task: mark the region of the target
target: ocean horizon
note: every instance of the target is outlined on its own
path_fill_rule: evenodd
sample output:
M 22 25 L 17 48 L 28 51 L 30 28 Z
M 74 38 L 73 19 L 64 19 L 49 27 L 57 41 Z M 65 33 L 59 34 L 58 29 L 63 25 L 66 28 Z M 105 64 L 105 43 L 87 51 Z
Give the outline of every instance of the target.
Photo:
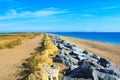
M 82 39 L 94 41 L 106 43 L 110 44 L 119 45 L 120 47 L 120 32 L 52 32 L 52 33 L 57 35 L 70 37 Z
M 39 32 L 42 33 L 50 33 L 55 34 L 61 36 L 71 37 L 76 38 L 88 40 L 99 42 L 108 43 L 108 44 L 112 44 L 120 46 L 120 32 Z M 0 32 L 0 34 L 4 34 L 7 33 L 5 34 L 14 33 L 28 33 L 26 32 Z M 27 32 L 30 33 L 32 32 Z

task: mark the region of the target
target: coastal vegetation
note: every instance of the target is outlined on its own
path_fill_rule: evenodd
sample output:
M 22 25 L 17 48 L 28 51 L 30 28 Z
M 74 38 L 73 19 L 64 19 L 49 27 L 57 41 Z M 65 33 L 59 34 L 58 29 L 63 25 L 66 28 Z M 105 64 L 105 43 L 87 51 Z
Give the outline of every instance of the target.
M 16 46 L 26 42 L 29 40 L 34 38 L 40 35 L 39 33 L 12 33 L 10 34 L 0 34 L 0 49 L 9 48 L 14 48 Z
M 32 53 L 32 55 L 29 59 L 28 57 L 26 64 L 25 62 L 25 69 L 26 69 L 28 73 L 26 75 L 26 72 L 23 76 L 26 78 L 28 79 L 26 80 L 38 80 L 36 79 L 43 80 L 47 80 L 48 76 L 48 72 L 47 74 L 45 67 L 48 66 L 53 66 L 53 60 L 52 59 L 56 56 L 58 52 L 58 48 L 52 43 L 52 38 L 50 37 L 46 34 L 44 34 L 41 45 L 42 45 L 42 48 L 39 49 L 42 49 L 38 52 Z M 23 71 L 22 73 L 24 73 Z

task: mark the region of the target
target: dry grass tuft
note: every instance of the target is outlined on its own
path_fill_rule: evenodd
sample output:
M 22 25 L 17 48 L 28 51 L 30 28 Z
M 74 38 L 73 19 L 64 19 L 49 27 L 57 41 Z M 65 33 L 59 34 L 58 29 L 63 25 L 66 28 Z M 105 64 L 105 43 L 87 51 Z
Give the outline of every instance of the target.
M 52 43 L 52 40 L 50 36 L 49 38 L 49 36 L 45 34 L 43 38 L 43 42 L 42 43 L 43 47 L 41 52 L 37 53 L 32 53 L 32 57 L 27 60 L 27 69 L 28 69 L 30 74 L 26 77 L 28 77 L 28 80 L 37 80 L 35 79 L 44 80 L 48 80 L 47 73 L 45 71 L 44 67 L 47 66 L 52 66 L 53 64 L 52 58 L 54 58 L 57 54 L 58 50 L 56 46 Z
M 53 64 L 60 67 L 59 74 L 59 79 L 63 78 L 64 76 L 63 72 L 67 69 L 67 66 L 63 64 L 58 62 L 54 62 Z
M 26 42 L 31 39 L 36 37 L 40 35 L 39 33 L 22 33 L 20 34 L 0 34 L 0 49 L 9 48 L 14 48 L 16 46 Z

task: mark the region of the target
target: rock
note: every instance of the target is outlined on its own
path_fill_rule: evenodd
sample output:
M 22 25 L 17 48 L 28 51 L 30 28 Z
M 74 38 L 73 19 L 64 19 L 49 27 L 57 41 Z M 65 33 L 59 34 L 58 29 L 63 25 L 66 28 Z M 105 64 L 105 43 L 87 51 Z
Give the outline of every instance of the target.
M 109 62 L 105 59 L 104 58 L 100 58 L 97 63 L 104 67 L 109 67 L 110 63 L 111 62 Z
M 81 53 L 87 54 L 89 53 L 85 50 L 86 51 L 84 51 Z
M 72 46 L 72 50 L 74 51 L 81 52 L 83 51 L 79 48 L 75 46 Z
M 57 38 L 56 42 L 59 43 L 63 43 L 65 41 L 59 38 Z
M 119 67 L 115 66 L 111 69 L 117 74 L 117 75 L 120 79 L 120 71 Z
M 76 68 L 80 66 L 70 65 L 65 73 L 65 75 L 70 75 L 68 74 Z
M 63 44 L 69 43 L 65 40 L 63 40 Z
M 95 75 L 96 73 L 96 77 L 97 76 L 99 80 L 120 80 L 120 78 L 117 77 L 113 75 L 105 73 L 95 70 L 94 73 Z
M 57 48 L 58 46 L 58 50 L 59 48 L 60 50 L 64 48 L 64 45 L 62 44 L 58 44 Z
M 79 52 L 75 51 L 73 51 L 69 53 L 70 55 L 77 56 L 79 55 Z
M 52 60 L 54 61 L 52 62 L 58 62 L 62 63 L 62 60 L 60 58 L 56 58 Z
M 71 53 L 71 51 L 65 48 L 63 49 L 61 49 L 60 52 L 67 55 L 67 54 Z
M 65 46 L 66 47 L 70 49 L 72 49 L 72 45 L 71 47 L 70 43 L 66 43 L 64 44 Z
M 73 64 L 72 65 L 74 64 L 75 65 L 79 63 L 79 60 L 76 59 L 70 56 L 69 57 L 69 62 L 70 60 Z
M 55 58 L 55 61 L 57 61 L 57 60 L 61 62 L 62 63 L 64 63 L 64 54 L 59 54 L 57 58 Z
M 92 73 L 93 79 L 94 80 L 99 80 L 95 69 L 94 69 Z
M 55 40 L 53 43 L 54 44 L 57 46 L 58 46 L 58 44 Z
M 61 79 L 62 80 L 91 80 L 93 79 L 89 79 L 79 78 L 72 78 L 68 76 Z
M 92 54 L 91 57 L 99 60 L 100 58 L 98 55 L 94 54 Z
M 85 54 L 82 53 L 77 51 L 73 51 L 69 53 L 71 56 L 79 60 L 87 59 L 85 57 Z
M 113 75 L 119 77 L 120 75 L 119 75 L 115 72 L 114 71 L 114 70 L 102 69 L 98 69 L 98 71 L 108 74 Z
M 71 71 L 69 74 L 72 78 L 92 78 L 92 72 L 94 68 L 88 64 L 84 64 L 86 63 L 83 64 L 80 66 Z
M 80 55 L 78 56 L 79 60 L 85 60 L 86 59 L 83 54 L 81 57 Z

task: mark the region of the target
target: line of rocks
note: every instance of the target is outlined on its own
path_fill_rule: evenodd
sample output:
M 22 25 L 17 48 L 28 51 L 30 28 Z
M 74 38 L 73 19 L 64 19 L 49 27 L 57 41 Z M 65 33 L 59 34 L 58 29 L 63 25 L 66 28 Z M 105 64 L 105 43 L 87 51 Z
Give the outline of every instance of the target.
M 58 47 L 59 51 L 58 55 L 56 57 L 53 61 L 56 62 L 61 62 L 61 63 L 66 65 L 68 68 L 64 73 L 65 76 L 61 79 L 64 80 L 120 80 L 120 67 L 118 67 L 116 66 L 106 59 L 99 56 L 95 54 L 89 53 L 91 52 L 81 50 L 80 48 L 75 45 L 73 45 L 66 41 L 59 38 L 61 37 L 58 36 L 53 36 L 53 43 Z

